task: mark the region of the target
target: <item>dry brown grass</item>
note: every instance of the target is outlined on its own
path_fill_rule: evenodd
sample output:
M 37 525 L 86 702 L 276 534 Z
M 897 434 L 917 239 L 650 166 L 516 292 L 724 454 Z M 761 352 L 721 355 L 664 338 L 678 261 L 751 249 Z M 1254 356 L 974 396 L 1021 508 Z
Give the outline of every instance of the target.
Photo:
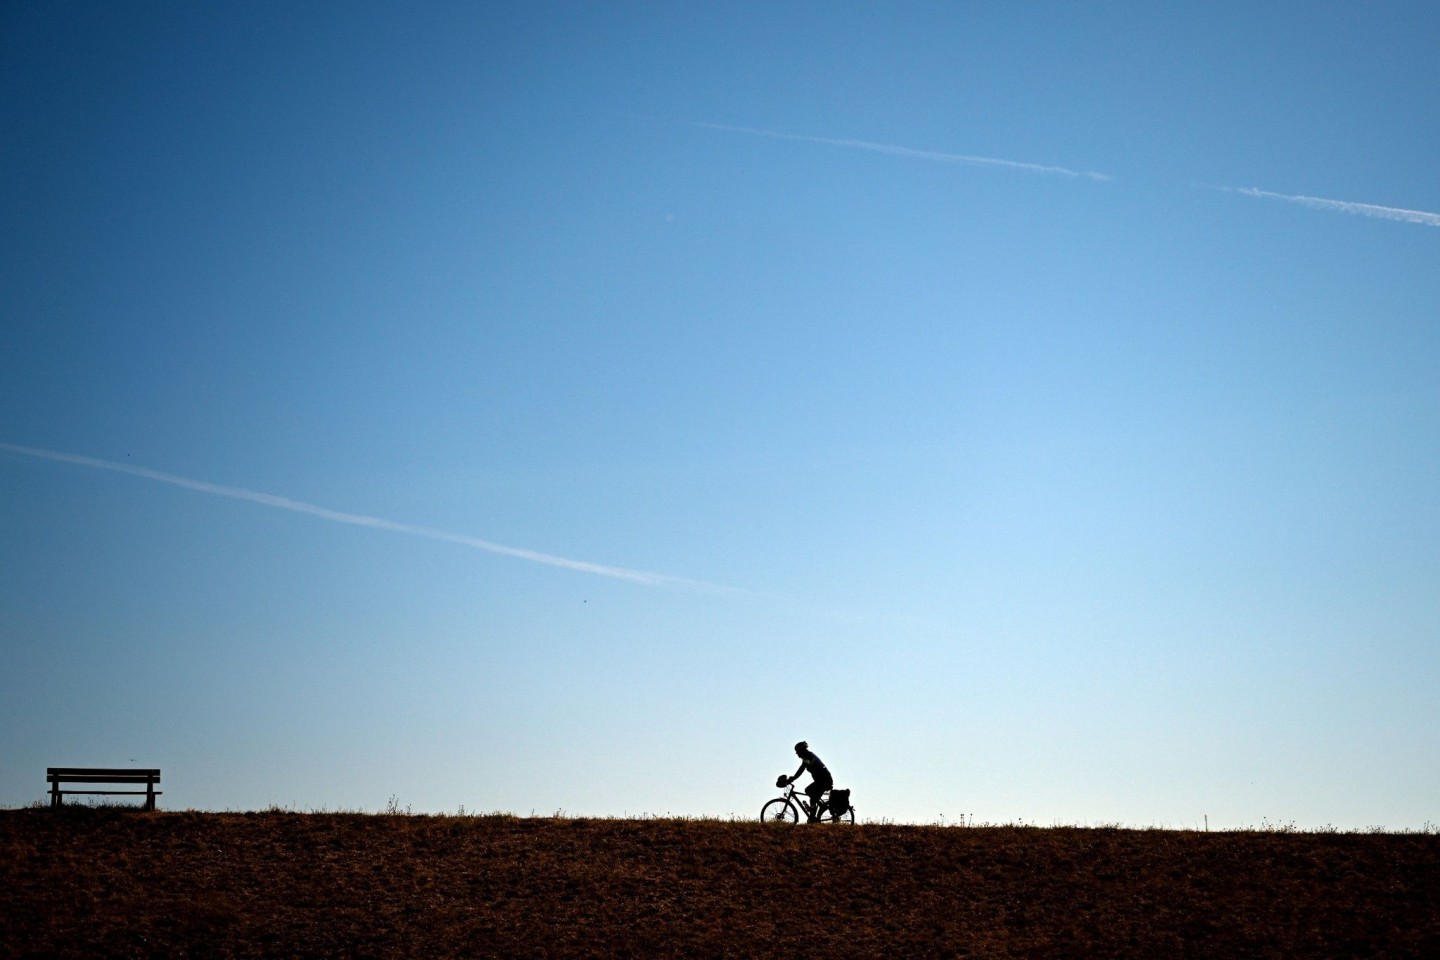
M 776 957 L 1440 957 L 1440 837 L 1433 834 L 1221 833 L 1032 827 L 774 826 L 741 822 L 287 813 L 145 813 L 118 809 L 0 810 L 0 957 Z

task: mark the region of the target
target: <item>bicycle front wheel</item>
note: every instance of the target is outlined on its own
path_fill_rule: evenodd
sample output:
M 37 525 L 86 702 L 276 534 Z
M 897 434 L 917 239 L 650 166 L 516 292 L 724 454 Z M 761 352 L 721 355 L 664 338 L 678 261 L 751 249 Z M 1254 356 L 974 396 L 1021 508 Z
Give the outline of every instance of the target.
M 760 818 L 762 822 L 773 823 L 796 824 L 799 819 L 799 814 L 794 805 L 784 798 L 777 798 L 768 802 L 763 806 Z

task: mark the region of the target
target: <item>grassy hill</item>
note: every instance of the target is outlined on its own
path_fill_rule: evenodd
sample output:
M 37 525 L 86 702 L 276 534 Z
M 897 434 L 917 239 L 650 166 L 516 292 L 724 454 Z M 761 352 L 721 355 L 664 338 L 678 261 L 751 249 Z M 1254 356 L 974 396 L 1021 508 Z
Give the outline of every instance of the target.
M 1440 957 L 1440 836 L 1428 834 L 1221 832 L 1019 827 L 775 826 L 742 822 L 288 813 L 148 813 L 110 808 L 0 810 L 0 957 L 901 957 Z

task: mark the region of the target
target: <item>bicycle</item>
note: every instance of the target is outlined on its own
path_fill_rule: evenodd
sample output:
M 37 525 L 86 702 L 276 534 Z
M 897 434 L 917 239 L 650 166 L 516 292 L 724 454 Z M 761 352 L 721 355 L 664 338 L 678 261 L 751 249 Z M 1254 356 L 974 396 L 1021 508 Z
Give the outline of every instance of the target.
M 810 803 L 808 795 L 796 790 L 793 782 L 784 774 L 776 780 L 776 787 L 789 787 L 787 795 L 768 801 L 762 808 L 760 818 L 762 822 L 795 824 L 799 822 L 800 812 L 804 812 L 807 823 L 855 823 L 854 805 L 848 805 L 845 812 L 837 816 L 829 812 L 828 803 L 823 794 L 818 806 Z

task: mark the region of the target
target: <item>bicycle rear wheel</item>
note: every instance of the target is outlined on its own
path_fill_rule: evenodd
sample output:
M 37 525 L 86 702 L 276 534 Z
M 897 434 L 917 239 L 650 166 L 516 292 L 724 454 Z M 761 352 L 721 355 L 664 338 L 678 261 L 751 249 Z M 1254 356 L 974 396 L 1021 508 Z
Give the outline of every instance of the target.
M 826 822 L 849 824 L 854 824 L 855 820 L 855 815 L 853 806 L 847 808 L 846 812 L 837 817 L 833 816 L 827 819 Z
M 794 824 L 798 823 L 799 817 L 798 809 L 785 798 L 776 798 L 766 803 L 762 808 L 760 819 L 766 823 L 777 823 Z

